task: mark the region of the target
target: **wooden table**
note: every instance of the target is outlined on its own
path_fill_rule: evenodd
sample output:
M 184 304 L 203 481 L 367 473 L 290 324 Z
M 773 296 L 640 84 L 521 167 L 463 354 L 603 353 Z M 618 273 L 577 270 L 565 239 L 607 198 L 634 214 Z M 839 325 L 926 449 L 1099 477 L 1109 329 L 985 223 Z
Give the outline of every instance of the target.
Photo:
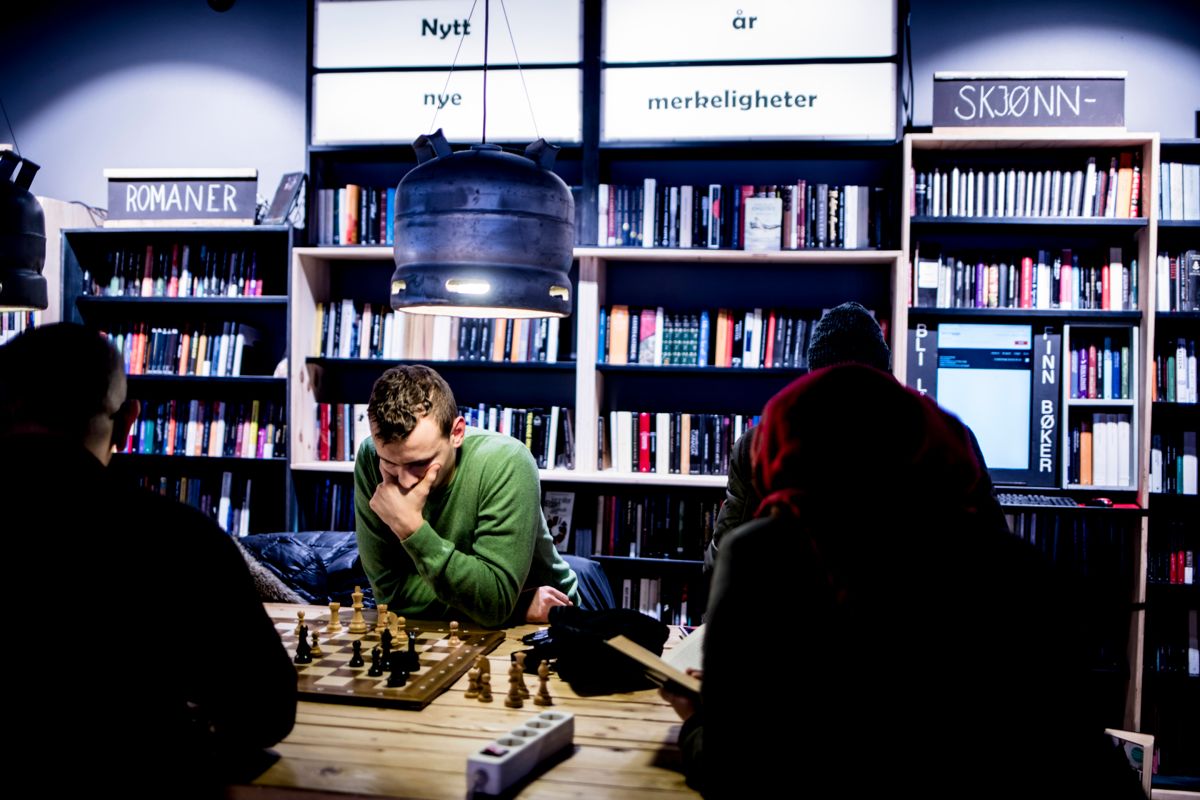
M 489 704 L 465 698 L 466 676 L 420 712 L 311 702 L 300 702 L 294 732 L 274 748 L 281 758 L 250 786 L 233 787 L 231 797 L 264 800 L 286 797 L 318 798 L 326 794 L 420 798 L 465 798 L 467 755 L 544 709 L 528 701 L 522 709 L 509 709 L 503 704 L 510 653 L 526 647 L 519 639 L 538 627 L 527 625 L 506 630 L 506 639 L 490 655 L 495 701 Z M 521 789 L 519 798 L 698 798 L 684 783 L 676 741 L 680 720 L 655 690 L 586 698 L 577 695 L 553 673 L 549 686 L 556 708 L 575 714 L 574 752 Z M 267 603 L 267 610 L 276 620 L 295 620 L 300 606 Z M 305 610 L 310 620 L 329 610 L 314 606 Z M 668 647 L 679 638 L 679 630 L 673 628 Z M 538 681 L 531 677 L 527 682 L 535 693 Z

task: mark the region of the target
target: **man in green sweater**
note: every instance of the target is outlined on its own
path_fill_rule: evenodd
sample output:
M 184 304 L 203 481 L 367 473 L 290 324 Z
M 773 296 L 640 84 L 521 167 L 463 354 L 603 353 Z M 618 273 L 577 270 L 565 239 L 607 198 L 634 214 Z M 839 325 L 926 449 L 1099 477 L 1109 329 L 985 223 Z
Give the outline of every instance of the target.
M 363 565 L 377 600 L 399 615 L 442 619 L 460 613 L 485 626 L 547 621 L 551 606 L 578 604 L 577 576 L 556 552 L 540 506 L 540 487 L 536 463 L 528 449 L 514 437 L 466 427 L 447 382 L 435 371 L 425 366 L 400 366 L 388 370 L 375 382 L 367 410 L 372 436 L 359 446 L 355 468 L 356 535 Z

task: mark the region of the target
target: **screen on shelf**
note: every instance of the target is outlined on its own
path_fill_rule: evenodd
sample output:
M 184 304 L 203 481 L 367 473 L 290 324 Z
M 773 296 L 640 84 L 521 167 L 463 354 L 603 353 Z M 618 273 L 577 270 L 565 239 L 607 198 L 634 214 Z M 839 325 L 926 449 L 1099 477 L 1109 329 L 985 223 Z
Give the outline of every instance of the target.
M 910 328 L 909 384 L 961 419 L 974 432 L 994 483 L 1003 485 L 1058 486 L 1059 413 L 1059 349 L 1062 336 L 1056 326 L 1037 330 L 1031 324 L 942 322 L 935 325 L 917 323 Z
M 1028 470 L 1030 459 L 1029 439 L 1031 416 L 1032 370 L 1032 328 L 1028 325 L 942 324 L 940 328 L 937 367 L 938 403 L 955 414 L 973 430 L 990 469 Z

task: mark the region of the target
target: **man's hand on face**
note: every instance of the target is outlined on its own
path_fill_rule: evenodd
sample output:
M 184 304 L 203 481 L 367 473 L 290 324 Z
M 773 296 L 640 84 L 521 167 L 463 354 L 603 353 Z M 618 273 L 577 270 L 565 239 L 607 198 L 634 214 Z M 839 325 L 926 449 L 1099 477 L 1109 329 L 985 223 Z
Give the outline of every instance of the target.
M 551 607 L 572 605 L 570 599 L 562 591 L 550 586 L 541 586 L 534 593 L 533 598 L 526 615 L 526 623 L 548 623 L 548 613 Z
M 398 475 L 390 475 L 386 472 L 382 473 L 382 480 L 377 486 L 370 501 L 370 507 L 389 528 L 403 541 L 421 527 L 424 522 L 422 512 L 430 493 L 434 487 L 441 469 L 441 464 L 434 464 L 429 467 L 420 481 L 408 490 L 401 488 Z

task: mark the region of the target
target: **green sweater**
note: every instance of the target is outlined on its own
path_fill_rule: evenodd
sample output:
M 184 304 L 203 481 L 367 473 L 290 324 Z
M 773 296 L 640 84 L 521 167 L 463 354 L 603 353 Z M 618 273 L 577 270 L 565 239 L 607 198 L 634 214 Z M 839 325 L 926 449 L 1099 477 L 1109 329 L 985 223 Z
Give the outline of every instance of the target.
M 449 618 L 456 611 L 487 627 L 507 623 L 516 611 L 527 606 L 519 601 L 522 591 L 550 584 L 578 603 L 577 578 L 556 551 L 540 506 L 540 486 L 536 463 L 526 446 L 513 437 L 468 427 L 450 484 L 430 494 L 423 513 L 426 522 L 403 542 L 370 508 L 370 500 L 380 480 L 379 461 L 372 438 L 367 438 L 358 449 L 355 467 L 356 533 L 360 556 L 378 603 L 387 603 L 390 611 L 407 616 L 430 619 Z

